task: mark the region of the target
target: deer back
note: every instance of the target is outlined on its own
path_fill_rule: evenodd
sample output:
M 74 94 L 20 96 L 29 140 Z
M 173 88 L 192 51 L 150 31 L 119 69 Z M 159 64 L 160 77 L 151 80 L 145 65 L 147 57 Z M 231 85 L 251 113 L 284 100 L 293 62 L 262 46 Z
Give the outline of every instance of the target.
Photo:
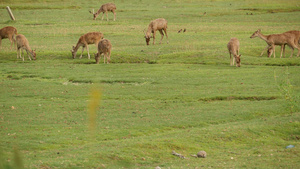
M 290 30 L 292 31 L 288 31 L 283 34 L 292 34 L 290 35 L 294 36 L 295 39 L 294 40 L 295 44 L 299 43 L 298 44 L 300 43 L 300 31 L 294 30 Z
M 159 30 L 166 28 L 167 28 L 167 20 L 164 19 L 164 18 L 161 18 L 154 20 L 150 23 L 152 27 L 152 28 L 154 31 Z
M 17 48 L 24 48 L 30 50 L 32 49 L 29 47 L 29 43 L 26 37 L 22 34 L 19 34 L 16 36 Z
M 103 4 L 98 11 L 99 13 L 102 12 L 111 11 L 116 10 L 116 7 L 114 3 L 106 3 L 108 4 Z
M 82 36 L 82 39 L 83 43 L 90 44 L 98 44 L 101 39 L 103 39 L 103 34 L 100 32 L 91 32 L 89 33 L 88 33 Z
M 239 49 L 240 44 L 238 39 L 236 38 L 231 38 L 227 45 L 227 47 L 230 53 L 234 54 L 232 55 L 237 55 L 236 51 L 240 50 Z
M 105 39 L 101 40 L 98 44 L 98 51 L 100 51 L 100 53 L 105 53 L 110 51 L 112 47 L 111 43 L 108 39 Z
M 0 36 L 2 39 L 12 37 L 17 34 L 17 30 L 16 28 L 11 26 L 6 26 L 8 27 L 5 27 L 1 29 L 0 30 Z

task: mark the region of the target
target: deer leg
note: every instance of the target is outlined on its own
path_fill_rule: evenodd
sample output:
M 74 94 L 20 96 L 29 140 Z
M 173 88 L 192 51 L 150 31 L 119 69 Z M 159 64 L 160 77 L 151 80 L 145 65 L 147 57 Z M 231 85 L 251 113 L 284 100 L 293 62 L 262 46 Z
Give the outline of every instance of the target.
M 299 47 L 298 43 L 294 43 L 293 45 L 295 49 L 296 47 L 298 51 L 297 56 L 298 58 L 300 54 L 300 45 Z
M 106 58 L 106 62 L 108 65 L 109 62 L 108 58 L 107 53 L 103 53 L 103 57 Z
M 167 31 L 165 27 L 164 30 L 167 40 L 167 45 L 169 43 L 168 38 Z
M 15 50 L 16 48 L 16 39 L 14 34 L 12 38 L 13 38 L 13 39 Z
M 0 36 L 0 49 L 1 47 L 2 38 Z
M 292 47 L 291 46 L 292 53 L 291 51 L 290 59 L 292 57 L 294 52 L 294 48 Z
M 95 53 L 95 58 L 96 64 L 99 64 L 99 51 L 96 55 Z
M 282 55 L 283 53 L 285 58 L 285 44 L 284 44 L 282 45 L 281 46 L 281 54 L 280 58 L 282 58 Z
M 19 49 L 17 49 L 17 60 L 19 57 Z
M 162 30 L 159 30 L 160 34 L 161 34 L 161 38 L 160 43 L 160 45 L 163 39 L 164 35 Z
M 272 49 L 274 53 L 273 52 L 274 55 L 274 59 L 276 57 L 275 54 L 275 45 L 272 45 Z
M 31 58 L 27 50 L 26 50 L 28 58 L 29 58 L 30 61 L 31 59 Z
M 9 37 L 9 39 L 11 43 L 10 50 L 12 48 L 13 42 L 12 37 Z
M 260 56 L 262 56 L 265 50 L 267 50 L 269 47 L 269 45 L 262 51 Z
M 234 66 L 236 62 L 236 58 L 234 54 L 233 55 L 232 65 Z
M 154 31 L 153 34 L 153 46 L 155 43 L 155 37 L 156 31 Z
M 111 51 L 108 51 L 108 58 L 110 64 L 110 61 Z
M 19 56 L 21 60 L 22 58 L 22 52 L 23 54 L 22 49 L 21 47 L 19 50 Z
M 82 50 L 80 58 L 81 60 L 84 50 L 85 46 L 82 46 Z
M 108 12 L 106 11 L 107 22 L 108 20 L 109 22 L 108 16 Z
M 102 15 L 102 21 L 104 18 L 104 11 Z
M 230 57 L 230 66 L 232 66 L 232 57 L 230 52 L 229 51 Z
M 21 50 L 23 56 L 22 59 L 24 62 L 24 58 L 23 47 Z M 21 53 L 20 56 L 21 58 Z
M 90 59 L 90 57 L 88 45 L 86 45 L 87 50 L 88 54 L 88 59 Z
M 114 22 L 116 19 L 116 14 L 115 10 L 113 10 L 114 16 Z

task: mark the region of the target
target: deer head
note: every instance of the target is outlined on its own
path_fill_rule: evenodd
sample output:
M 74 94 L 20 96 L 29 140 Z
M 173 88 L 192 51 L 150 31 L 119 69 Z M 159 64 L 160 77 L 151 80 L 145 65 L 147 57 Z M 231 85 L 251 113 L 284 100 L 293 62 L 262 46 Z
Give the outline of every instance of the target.
M 259 33 L 260 35 L 261 29 L 259 29 L 255 32 L 254 32 L 250 38 L 253 38 L 258 37 Z
M 97 54 L 99 53 L 96 53 L 94 54 L 95 58 L 96 64 L 99 64 L 100 59 L 100 55 Z
M 93 14 L 93 20 L 95 20 L 98 15 L 97 13 L 94 13 L 94 8 L 92 13 L 92 11 L 88 11 L 92 14 Z
M 270 57 L 272 55 L 273 51 L 273 50 L 272 46 L 270 46 L 267 51 L 268 57 Z
M 144 29 L 144 32 L 145 36 L 144 37 L 146 41 L 146 44 L 149 45 L 150 39 L 151 38 L 153 37 L 148 35 L 147 35 Z
M 239 58 L 243 55 L 237 55 L 236 58 L 236 67 L 240 67 L 241 63 L 241 59 Z
M 36 51 L 35 53 L 36 50 L 37 49 L 33 50 L 32 51 L 32 55 L 34 60 L 36 60 Z
M 76 54 L 75 47 L 73 46 L 71 51 L 73 59 L 75 59 Z

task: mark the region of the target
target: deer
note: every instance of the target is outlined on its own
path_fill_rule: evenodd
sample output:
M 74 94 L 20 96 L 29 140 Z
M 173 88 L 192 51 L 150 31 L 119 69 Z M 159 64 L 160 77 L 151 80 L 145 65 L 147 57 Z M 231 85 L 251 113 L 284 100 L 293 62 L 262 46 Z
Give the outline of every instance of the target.
M 300 44 L 300 31 L 295 30 L 291 30 L 291 31 L 284 32 L 284 34 L 292 34 L 292 36 L 295 36 L 294 43 L 297 44 L 295 45 Z M 285 58 L 285 44 L 281 46 L 281 53 L 283 50 L 284 56 Z M 268 51 L 268 56 L 270 56 L 269 54 L 271 53 L 272 55 L 273 50 L 269 48 Z
M 292 30 L 290 31 L 285 32 L 282 34 L 293 34 L 290 36 L 295 36 L 295 40 L 294 43 L 297 44 L 295 45 L 300 44 L 300 31 Z M 285 45 L 287 44 L 280 45 L 281 47 L 281 54 L 280 58 L 282 58 L 282 54 L 283 52 L 283 57 L 285 57 Z M 267 51 L 268 57 L 270 57 L 273 52 L 273 51 L 272 47 L 267 46 L 266 48 L 268 48 Z M 266 49 L 264 49 L 261 54 L 261 56 L 262 56 L 265 50 Z
M 13 42 L 15 47 L 16 42 L 15 37 L 17 34 L 17 30 L 16 28 L 11 26 L 6 26 L 8 27 L 5 27 L 1 29 L 0 30 L 0 46 L 1 48 L 1 43 L 2 39 L 4 39 L 8 38 L 11 43 L 10 49 L 12 48 Z
M 21 34 L 19 34 L 16 36 L 17 50 L 17 57 L 18 59 L 20 55 L 20 58 L 24 61 L 24 57 L 23 50 L 26 50 L 27 54 L 28 58 L 29 56 L 29 60 L 32 60 L 30 56 L 28 54 L 29 52 L 30 54 L 35 61 L 36 59 L 36 55 L 35 50 L 32 50 L 29 45 L 29 42 L 25 36 Z M 23 58 L 22 58 L 21 53 L 22 50 L 23 57 Z
M 98 43 L 99 43 L 102 38 L 103 40 L 103 34 L 100 32 L 91 32 L 87 33 L 81 36 L 78 41 L 75 47 L 74 45 L 73 48 L 71 51 L 73 58 L 74 59 L 75 59 L 77 51 L 80 47 L 82 47 L 82 51 L 81 53 L 80 60 L 82 57 L 82 53 L 83 55 L 84 48 L 87 48 L 88 55 L 88 59 L 90 59 L 89 49 L 88 46 L 89 44 L 93 44 L 98 45 Z
M 165 32 L 167 40 L 167 43 L 169 43 L 168 39 L 167 30 L 167 25 L 168 21 L 163 18 L 157 18 L 159 19 L 152 20 L 149 25 L 148 28 L 147 32 L 146 32 L 144 37 L 146 41 L 146 44 L 149 45 L 150 39 L 151 38 L 153 38 L 153 46 L 155 43 L 155 35 L 157 30 L 159 30 L 160 34 L 161 34 L 161 38 L 160 43 L 160 45 L 164 36 L 163 30 Z M 151 36 L 151 33 L 153 33 L 153 36 Z
M 96 13 L 95 13 L 91 11 L 89 11 L 92 15 L 93 13 L 93 20 L 97 20 L 96 19 L 101 12 L 103 13 L 102 16 L 102 21 L 104 17 L 104 13 L 106 13 L 107 21 L 109 21 L 108 17 L 108 13 L 109 11 L 113 13 L 114 15 L 114 22 L 116 19 L 116 14 L 115 9 L 116 11 L 116 5 L 113 3 L 106 3 L 108 4 L 103 4 Z
M 227 45 L 228 50 L 230 55 L 230 66 L 233 66 L 236 62 L 236 67 L 240 67 L 241 63 L 241 55 L 239 55 L 239 48 L 240 44 L 238 39 L 236 38 L 231 38 Z M 232 54 L 233 56 L 233 57 L 231 56 Z
M 264 50 L 268 49 L 270 52 L 274 52 L 274 58 L 276 57 L 275 54 L 275 45 L 280 45 L 283 52 L 284 45 L 287 44 L 292 50 L 291 56 L 289 57 L 292 57 L 294 52 L 294 48 L 297 48 L 298 50 L 297 58 L 299 56 L 300 52 L 300 48 L 298 44 L 294 42 L 298 40 L 296 40 L 296 36 L 290 33 L 274 34 L 268 35 L 264 35 L 262 34 L 260 29 L 258 29 L 258 30 L 254 32 L 250 38 L 253 38 L 258 37 L 265 41 L 268 45 Z M 272 50 L 270 51 L 269 47 L 272 47 Z M 282 53 L 281 51 L 281 55 L 282 57 Z
M 95 53 L 95 56 L 96 64 L 99 64 L 100 58 L 100 57 L 103 53 L 104 57 L 104 65 L 105 63 L 105 57 L 107 60 L 107 64 L 111 63 L 110 62 L 111 50 L 112 46 L 111 42 L 107 39 L 105 39 L 101 40 L 98 44 L 98 53 Z

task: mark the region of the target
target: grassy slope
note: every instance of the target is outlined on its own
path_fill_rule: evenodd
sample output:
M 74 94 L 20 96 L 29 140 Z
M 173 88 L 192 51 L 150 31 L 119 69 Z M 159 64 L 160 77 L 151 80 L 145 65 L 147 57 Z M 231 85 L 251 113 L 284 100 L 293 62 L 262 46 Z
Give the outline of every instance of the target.
M 34 62 L 16 60 L 16 52 L 9 50 L 8 40 L 3 40 L 0 59 L 1 81 L 0 95 L 1 107 L 0 121 L 1 147 L 5 165 L 14 166 L 13 147 L 19 147 L 25 168 L 77 168 L 105 167 L 110 168 L 153 168 L 158 165 L 164 168 L 193 168 L 197 167 L 232 168 L 272 168 L 276 167 L 293 168 L 299 167 L 299 107 L 297 107 L 300 93 L 299 65 L 299 58 L 267 58 L 258 56 L 266 44 L 262 40 L 249 38 L 252 33 L 260 27 L 265 34 L 277 33 L 300 28 L 298 15 L 297 0 L 287 4 L 283 1 L 253 1 L 249 2 L 231 1 L 161 1 L 150 4 L 145 1 L 115 1 L 118 8 L 117 22 L 93 21 L 87 10 L 99 5 L 93 1 L 66 1 L 60 2 L 39 2 L 7 1 L 0 3 L 2 7 L 10 5 L 18 21 L 14 22 L 9 21 L 5 9 L 0 10 L 0 26 L 12 25 L 18 28 L 18 32 L 27 36 L 32 47 L 37 49 L 38 60 Z M 84 59 L 71 60 L 70 49 L 84 32 L 101 30 L 113 44 L 112 65 L 93 65 L 94 60 L 88 60 L 85 52 Z M 164 16 L 169 22 L 169 34 L 170 44 L 145 46 L 143 32 L 150 20 Z M 94 87 L 100 88 L 103 94 L 100 108 L 97 112 L 97 128 L 95 138 L 91 138 L 88 131 L 87 108 L 90 89 Z M 226 45 L 229 39 L 234 36 L 241 40 L 242 68 L 230 67 Z M 207 159 L 194 159 L 188 154 L 194 154 L 203 149 L 209 154 Z M 190 158 L 183 160 L 171 155 L 172 149 Z M 188 31 L 184 35 L 176 32 L 185 27 Z M 284 149 L 289 144 L 297 145 L 292 149 Z M 96 52 L 95 46 L 90 46 L 90 53 Z M 153 64 L 132 64 L 134 63 L 155 63 Z M 207 16 L 202 16 L 203 11 L 207 12 Z M 251 12 L 255 15 L 245 15 Z

